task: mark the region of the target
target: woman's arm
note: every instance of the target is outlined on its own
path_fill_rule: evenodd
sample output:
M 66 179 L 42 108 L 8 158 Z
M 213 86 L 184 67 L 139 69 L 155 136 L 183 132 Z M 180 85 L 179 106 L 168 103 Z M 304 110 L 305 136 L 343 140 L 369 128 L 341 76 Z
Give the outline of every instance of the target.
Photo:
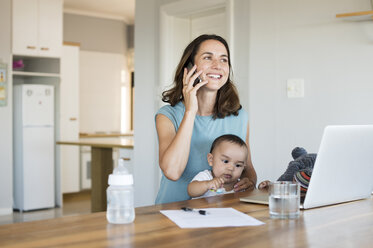
M 256 172 L 253 166 L 251 158 L 251 152 L 249 142 L 249 125 L 248 123 L 247 128 L 246 142 L 248 150 L 248 156 L 247 163 L 243 172 L 242 173 L 240 182 L 239 182 L 234 186 L 234 190 L 237 192 L 238 191 L 250 189 L 254 189 L 256 187 L 257 177 Z
M 156 118 L 156 127 L 158 136 L 159 144 L 159 164 L 164 174 L 168 179 L 173 180 L 178 180 L 182 174 L 185 169 L 188 160 L 195 116 L 186 112 L 182 121 L 179 128 L 178 132 L 175 131 L 175 128 L 170 120 L 165 116 L 159 113 Z
M 194 73 L 196 67 L 195 65 L 189 73 L 186 68 L 184 69 L 183 80 L 183 93 L 185 109 L 185 112 L 177 133 L 171 121 L 166 116 L 159 114 L 156 118 L 156 126 L 159 144 L 159 164 L 165 176 L 169 179 L 175 181 L 179 179 L 185 169 L 189 156 L 191 139 L 192 135 L 195 117 L 198 109 L 198 103 L 196 94 L 200 87 L 201 87 L 209 81 L 204 81 L 194 86 L 193 85 L 194 80 L 203 72 L 201 71 Z

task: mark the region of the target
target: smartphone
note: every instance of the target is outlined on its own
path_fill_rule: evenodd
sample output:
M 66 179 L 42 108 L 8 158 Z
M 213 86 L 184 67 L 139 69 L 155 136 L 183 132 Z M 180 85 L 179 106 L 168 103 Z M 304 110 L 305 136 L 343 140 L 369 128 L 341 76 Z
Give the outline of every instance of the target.
M 200 77 L 201 76 L 197 77 L 193 84 L 193 86 L 194 86 L 202 81 Z M 187 66 L 188 73 L 191 69 L 192 69 L 193 65 L 190 61 Z

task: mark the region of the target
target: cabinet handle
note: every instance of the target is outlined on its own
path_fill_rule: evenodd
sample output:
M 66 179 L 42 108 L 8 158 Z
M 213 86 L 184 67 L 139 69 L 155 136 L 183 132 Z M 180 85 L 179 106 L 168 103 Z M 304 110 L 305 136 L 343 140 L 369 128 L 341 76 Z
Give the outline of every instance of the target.
M 48 51 L 50 49 L 46 47 L 41 47 L 41 50 L 44 51 Z
M 76 121 L 78 119 L 74 117 L 72 117 L 71 116 L 70 121 Z
M 123 157 L 119 158 L 125 161 L 130 161 L 131 159 L 127 157 Z
M 34 46 L 27 46 L 27 49 L 36 49 L 36 47 Z

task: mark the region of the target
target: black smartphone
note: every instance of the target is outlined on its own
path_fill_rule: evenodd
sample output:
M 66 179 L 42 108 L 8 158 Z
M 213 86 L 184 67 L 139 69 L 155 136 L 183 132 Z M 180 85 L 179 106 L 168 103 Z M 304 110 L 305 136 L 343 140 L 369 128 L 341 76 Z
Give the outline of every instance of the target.
M 197 77 L 194 82 L 193 85 L 194 86 L 202 81 L 200 77 Z M 188 73 L 191 69 L 192 69 L 193 65 L 190 61 L 187 66 Z

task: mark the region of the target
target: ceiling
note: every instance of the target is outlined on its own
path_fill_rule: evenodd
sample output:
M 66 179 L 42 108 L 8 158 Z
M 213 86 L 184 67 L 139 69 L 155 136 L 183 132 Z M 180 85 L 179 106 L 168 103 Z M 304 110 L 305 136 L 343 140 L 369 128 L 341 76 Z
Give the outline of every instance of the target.
M 111 19 L 122 20 L 128 24 L 134 24 L 135 8 L 135 0 L 64 0 L 64 12 L 68 13 L 92 16 Z

